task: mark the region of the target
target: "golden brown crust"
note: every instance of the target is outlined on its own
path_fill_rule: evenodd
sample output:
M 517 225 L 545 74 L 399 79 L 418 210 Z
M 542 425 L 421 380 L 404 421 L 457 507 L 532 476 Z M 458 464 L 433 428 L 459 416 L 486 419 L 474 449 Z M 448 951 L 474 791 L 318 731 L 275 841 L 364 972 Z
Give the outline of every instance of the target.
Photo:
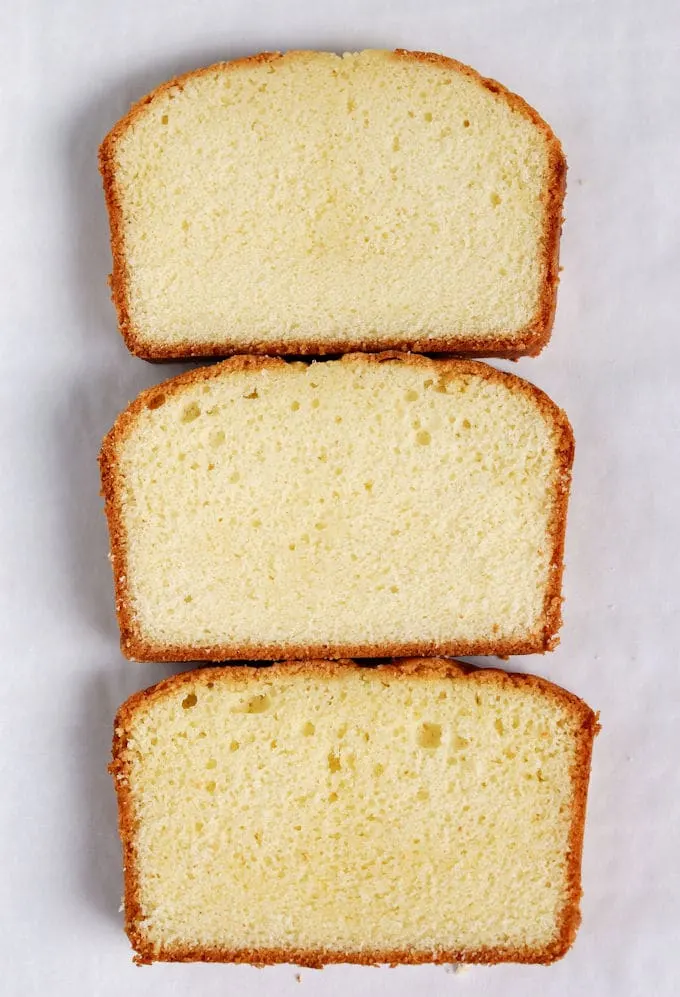
M 103 442 L 99 458 L 106 515 L 108 520 L 116 605 L 123 654 L 133 661 L 182 661 L 270 660 L 289 658 L 399 657 L 433 655 L 511 655 L 546 652 L 558 645 L 557 633 L 561 625 L 561 590 L 567 510 L 574 450 L 573 432 L 565 413 L 541 390 L 529 382 L 474 360 L 435 360 L 422 356 L 391 351 L 379 354 L 351 354 L 341 358 L 343 363 L 377 364 L 385 362 L 398 362 L 435 369 L 437 373 L 472 374 L 507 384 L 531 399 L 554 428 L 556 443 L 556 461 L 553 511 L 548 530 L 551 552 L 548 582 L 540 628 L 521 638 L 477 641 L 405 642 L 381 645 L 361 644 L 340 645 L 331 643 L 314 645 L 284 644 L 258 645 L 160 645 L 146 639 L 135 621 L 128 582 L 127 543 L 120 499 L 123 489 L 118 462 L 118 448 L 133 427 L 139 413 L 147 406 L 156 407 L 160 400 L 181 391 L 184 387 L 217 378 L 225 371 L 250 370 L 285 366 L 283 359 L 252 356 L 237 356 L 212 366 L 195 369 L 143 391 L 118 418 Z
M 136 821 L 129 779 L 130 767 L 126 747 L 135 715 L 166 695 L 175 694 L 185 686 L 211 686 L 218 682 L 272 682 L 280 676 L 309 676 L 341 680 L 348 670 L 360 667 L 354 660 L 330 661 L 318 660 L 281 662 L 269 667 L 236 666 L 194 670 L 176 675 L 134 695 L 121 706 L 115 718 L 111 770 L 118 798 L 119 828 L 123 851 L 125 879 L 125 928 L 136 955 L 134 960 L 140 964 L 162 961 L 188 962 L 193 961 L 244 963 L 266 965 L 285 962 L 317 969 L 331 963 L 384 964 L 449 963 L 453 962 L 484 963 L 514 962 L 548 964 L 562 957 L 572 945 L 580 923 L 581 863 L 587 796 L 593 739 L 599 731 L 598 715 L 578 697 L 538 676 L 505 672 L 497 669 L 480 669 L 457 661 L 433 658 L 415 658 L 391 662 L 367 669 L 368 675 L 387 675 L 394 680 L 416 676 L 423 679 L 464 678 L 477 682 L 529 687 L 558 702 L 573 717 L 577 731 L 576 757 L 572 772 L 573 800 L 566 875 L 566 897 L 554 939 L 542 949 L 502 947 L 467 950 L 375 950 L 358 952 L 292 949 L 229 949 L 174 946 L 158 949 L 145 938 L 135 848 Z
M 509 359 L 538 355 L 549 340 L 554 319 L 559 279 L 559 249 L 567 165 L 560 143 L 550 127 L 527 102 L 494 80 L 486 78 L 467 65 L 442 55 L 398 49 L 388 54 L 397 59 L 422 62 L 462 74 L 508 103 L 513 110 L 530 120 L 544 135 L 549 152 L 549 162 L 544 194 L 545 226 L 542 243 L 543 286 L 535 315 L 524 329 L 483 338 L 475 335 L 453 334 L 430 339 L 406 334 L 380 343 L 355 337 L 337 337 L 319 342 L 300 341 L 290 337 L 277 341 L 270 340 L 248 344 L 249 353 L 258 355 L 301 356 L 342 354 L 355 351 L 392 350 L 450 354 L 475 358 L 494 357 Z M 309 56 L 309 51 L 290 51 L 286 53 L 267 52 L 230 62 L 219 63 L 184 74 L 165 83 L 137 102 L 106 136 L 99 149 L 99 161 L 110 224 L 113 267 L 109 280 L 112 299 L 117 311 L 120 330 L 130 351 L 140 358 L 152 361 L 164 361 L 197 357 L 221 358 L 243 348 L 243 344 L 225 341 L 199 344 L 186 340 L 170 345 L 147 344 L 132 320 L 129 303 L 129 279 L 124 242 L 123 210 L 117 184 L 115 156 L 117 142 L 155 99 L 176 90 L 181 92 L 186 82 L 217 71 L 224 72 L 254 64 Z

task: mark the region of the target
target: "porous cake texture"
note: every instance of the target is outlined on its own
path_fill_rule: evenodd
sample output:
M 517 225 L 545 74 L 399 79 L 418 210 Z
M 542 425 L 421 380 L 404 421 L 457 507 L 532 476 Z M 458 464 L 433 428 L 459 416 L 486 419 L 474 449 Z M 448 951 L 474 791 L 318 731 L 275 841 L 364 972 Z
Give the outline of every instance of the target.
M 596 714 L 581 700 L 542 679 L 429 659 L 370 668 L 320 661 L 255 668 L 238 666 L 186 672 L 132 697 L 116 715 L 112 770 L 115 782 L 124 855 L 126 928 L 139 962 L 161 961 L 292 962 L 315 967 L 325 963 L 550 962 L 562 956 L 573 941 L 580 919 L 580 863 L 592 741 L 598 727 Z
M 113 264 L 111 286 L 122 332 L 131 351 L 148 359 L 227 355 L 232 353 L 321 354 L 392 348 L 513 357 L 540 352 L 551 332 L 558 279 L 558 250 L 566 166 L 559 142 L 547 124 L 521 98 L 456 61 L 438 55 L 398 50 L 337 55 L 319 52 L 267 53 L 202 69 L 166 83 L 135 105 L 104 140 L 99 155 L 111 225 Z
M 209 660 L 445 654 L 530 653 L 553 648 L 560 623 L 562 558 L 573 441 L 567 417 L 541 391 L 519 378 L 474 361 L 435 361 L 412 355 L 384 354 L 308 364 L 240 357 L 186 374 L 144 392 L 120 417 L 102 445 L 101 462 L 123 652 L 139 660 Z

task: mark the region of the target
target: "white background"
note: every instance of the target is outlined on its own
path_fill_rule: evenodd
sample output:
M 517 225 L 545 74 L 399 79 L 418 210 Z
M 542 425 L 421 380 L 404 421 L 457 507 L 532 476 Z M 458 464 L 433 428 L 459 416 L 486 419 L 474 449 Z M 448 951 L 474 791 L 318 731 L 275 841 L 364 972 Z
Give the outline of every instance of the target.
M 2 676 L 0 683 L 0 993 L 5 997 L 180 995 L 432 995 L 662 997 L 680 992 L 680 624 L 677 605 L 680 579 L 680 375 L 679 358 L 680 214 L 680 7 L 675 0 L 588 2 L 398 0 L 367 3 L 128 0 L 101 3 L 5 0 L 0 6 L 0 327 L 2 351 L 0 437 Z M 261 50 L 309 47 L 342 50 L 396 46 L 445 52 L 498 79 L 536 106 L 562 139 L 570 165 L 562 255 L 564 270 L 553 340 L 541 358 L 514 366 L 564 405 L 575 427 L 577 454 L 568 535 L 565 620 L 560 647 L 552 656 L 513 660 L 509 666 L 541 673 L 575 691 L 601 712 L 603 731 L 596 744 L 584 856 L 583 924 L 572 953 L 554 967 L 475 968 L 457 977 L 438 967 L 388 969 L 330 968 L 320 973 L 291 967 L 173 966 L 134 968 L 118 910 L 122 882 L 114 796 L 107 769 L 113 713 L 124 697 L 168 673 L 162 666 L 126 663 L 119 653 L 96 458 L 100 441 L 118 412 L 139 389 L 179 370 L 147 365 L 126 354 L 108 297 L 108 232 L 96 161 L 99 140 L 133 100 L 178 71 Z

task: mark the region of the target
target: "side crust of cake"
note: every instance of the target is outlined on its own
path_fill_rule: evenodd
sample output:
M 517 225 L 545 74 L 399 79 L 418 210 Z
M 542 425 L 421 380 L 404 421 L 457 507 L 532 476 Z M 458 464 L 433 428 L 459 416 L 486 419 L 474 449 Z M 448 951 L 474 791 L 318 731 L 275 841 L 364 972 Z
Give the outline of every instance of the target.
M 323 644 L 302 646 L 293 643 L 267 646 L 219 644 L 209 646 L 165 645 L 151 642 L 141 633 L 134 617 L 128 581 L 128 546 L 121 505 L 122 483 L 118 459 L 119 447 L 134 426 L 138 414 L 147 407 L 156 408 L 168 396 L 182 391 L 185 386 L 216 379 L 226 370 L 232 371 L 278 367 L 286 363 L 282 359 L 252 356 L 236 356 L 219 364 L 190 371 L 143 391 L 120 416 L 103 442 L 100 457 L 102 488 L 110 537 L 110 551 L 114 580 L 116 609 L 121 635 L 122 653 L 131 660 L 176 662 L 204 660 L 208 661 L 388 657 L 407 657 L 433 655 L 509 655 L 546 652 L 558 645 L 557 633 L 561 625 L 561 590 L 567 510 L 574 450 L 573 432 L 566 416 L 540 389 L 516 376 L 499 371 L 482 362 L 463 360 L 434 360 L 418 355 L 385 352 L 380 354 L 356 354 L 345 357 L 342 362 L 373 364 L 400 362 L 439 372 L 471 373 L 488 379 L 510 383 L 513 389 L 525 393 L 555 428 L 557 459 L 553 510 L 547 536 L 551 547 L 549 576 L 540 628 L 520 639 L 437 642 L 403 642 L 380 646 Z
M 375 670 L 393 680 L 416 677 L 420 680 L 458 678 L 495 685 L 500 691 L 507 685 L 529 687 L 559 703 L 573 718 L 578 731 L 578 740 L 571 778 L 573 791 L 566 874 L 566 901 L 560 914 L 554 938 L 542 948 L 492 948 L 420 951 L 411 949 L 397 950 L 352 951 L 262 948 L 254 949 L 193 948 L 180 945 L 158 948 L 150 944 L 144 933 L 135 842 L 136 824 L 126 745 L 132 721 L 136 713 L 186 686 L 205 686 L 242 675 L 242 666 L 204 669 L 180 673 L 134 695 L 121 706 L 115 718 L 112 754 L 113 760 L 109 767 L 117 793 L 119 829 L 123 852 L 125 929 L 135 953 L 135 963 L 142 965 L 157 961 L 243 963 L 261 966 L 286 963 L 317 969 L 331 963 L 380 964 L 466 963 L 495 964 L 504 962 L 549 964 L 564 956 L 573 943 L 580 924 L 581 864 L 587 796 L 593 740 L 600 730 L 599 715 L 578 697 L 538 676 L 505 672 L 498 669 L 482 669 L 454 660 L 412 658 L 379 665 Z M 248 681 L 270 680 L 280 675 L 318 676 L 332 678 L 348 668 L 360 668 L 355 661 L 310 660 L 303 662 L 281 662 L 268 667 L 252 669 Z
M 378 348 L 477 357 L 496 357 L 510 359 L 538 355 L 550 339 L 554 319 L 559 278 L 559 247 L 566 182 L 567 163 L 559 141 L 549 126 L 525 100 L 494 80 L 484 77 L 471 67 L 443 55 L 399 49 L 385 53 L 386 57 L 425 63 L 463 74 L 475 83 L 506 101 L 513 110 L 530 121 L 545 137 L 549 153 L 548 174 L 544 192 L 545 222 L 541 250 L 543 275 L 542 290 L 534 318 L 520 331 L 482 339 L 468 334 L 424 339 L 409 337 L 407 330 L 392 342 L 381 342 Z M 231 71 L 250 65 L 295 59 L 305 52 L 265 52 L 242 59 L 216 64 L 181 75 L 163 84 L 137 102 L 106 136 L 99 149 L 99 162 L 111 230 L 112 272 L 109 279 L 112 300 L 117 312 L 120 331 L 130 351 L 138 357 L 151 361 L 179 360 L 192 357 L 222 358 L 233 352 L 228 342 L 194 343 L 188 340 L 172 345 L 151 345 L 144 341 L 132 318 L 129 299 L 129 275 L 126 259 L 122 199 L 118 188 L 115 159 L 117 142 L 158 96 L 177 90 L 181 92 L 186 82 L 206 74 Z M 332 355 L 376 348 L 376 344 L 348 336 L 320 342 L 290 339 L 252 344 L 248 351 L 260 355 Z

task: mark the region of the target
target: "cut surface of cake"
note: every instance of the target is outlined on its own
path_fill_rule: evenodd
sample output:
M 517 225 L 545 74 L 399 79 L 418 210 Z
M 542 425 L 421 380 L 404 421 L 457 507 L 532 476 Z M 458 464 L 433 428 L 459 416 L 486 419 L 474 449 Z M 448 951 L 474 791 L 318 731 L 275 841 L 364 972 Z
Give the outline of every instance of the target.
M 271 667 L 223 667 L 180 674 L 132 697 L 116 715 L 112 770 L 117 792 L 124 857 L 126 928 L 139 961 L 293 962 L 316 967 L 331 962 L 550 962 L 562 956 L 572 943 L 580 920 L 580 864 L 592 741 L 598 729 L 596 714 L 581 700 L 544 680 L 428 658 L 363 669 L 350 662 L 290 662 Z
M 108 134 L 99 153 L 111 226 L 113 265 L 111 285 L 121 330 L 131 351 L 147 359 L 229 355 L 235 353 L 322 354 L 393 349 L 509 357 L 538 353 L 551 333 L 558 278 L 558 249 L 566 167 L 560 144 L 546 123 L 520 98 L 466 66 L 442 56 L 398 50 L 337 55 L 319 52 L 267 53 L 202 69 L 168 82 L 140 101 Z
M 567 417 L 543 393 L 523 380 L 474 361 L 433 361 L 419 357 L 387 354 L 308 364 L 240 357 L 186 374 L 144 392 L 119 418 L 103 445 L 101 460 L 123 651 L 136 660 L 206 660 L 526 653 L 551 649 L 560 623 L 562 556 L 573 442 Z

